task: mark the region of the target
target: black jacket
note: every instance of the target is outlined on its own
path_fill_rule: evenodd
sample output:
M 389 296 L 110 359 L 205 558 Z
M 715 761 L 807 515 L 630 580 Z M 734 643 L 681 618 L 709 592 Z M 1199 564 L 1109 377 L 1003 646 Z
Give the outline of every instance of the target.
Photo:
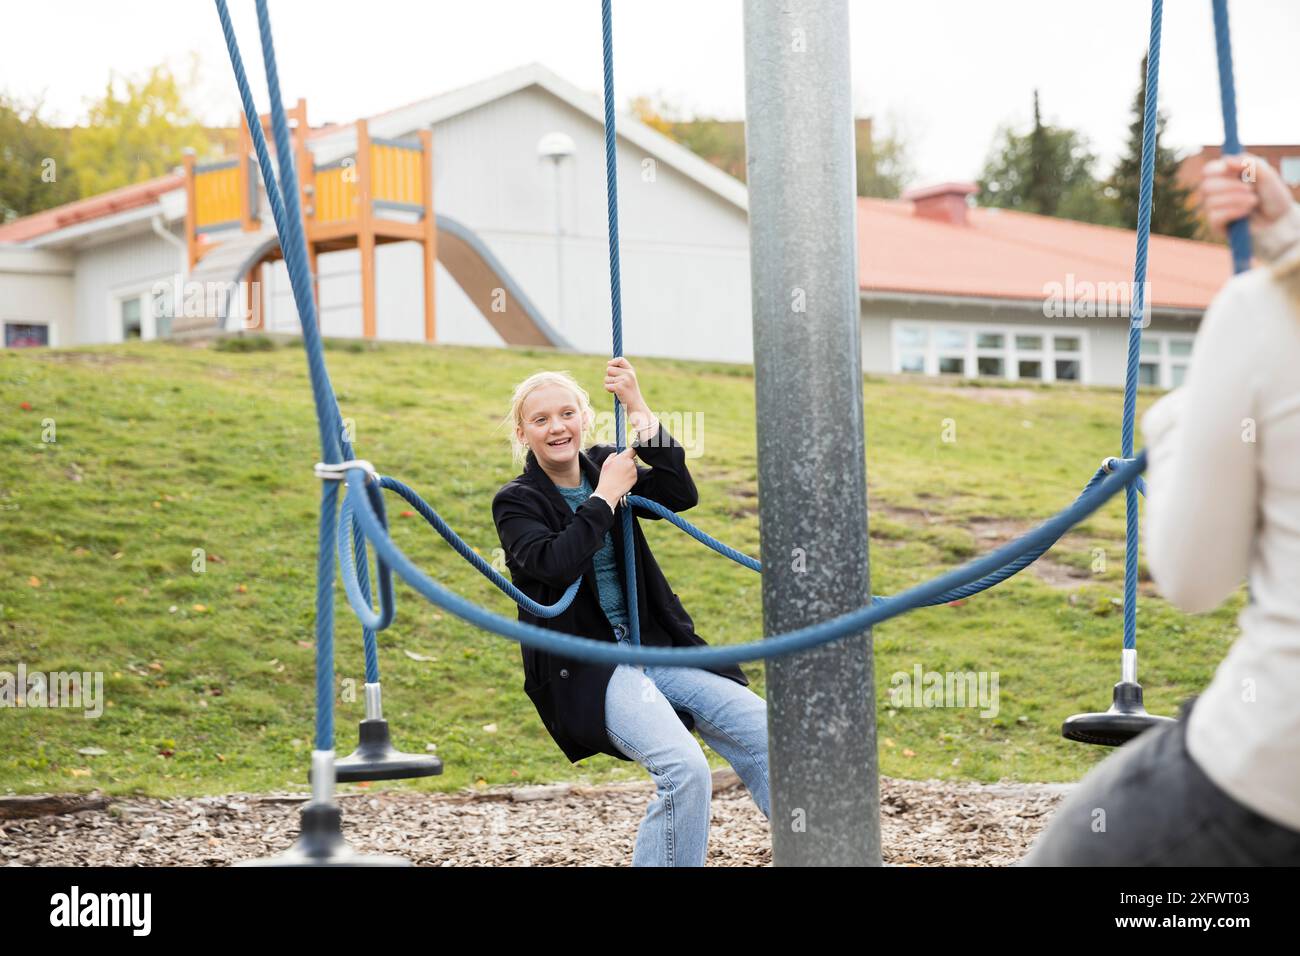
M 621 582 L 625 582 L 622 519 L 602 498 L 590 498 L 573 511 L 529 450 L 524 472 L 500 489 L 493 500 L 493 516 L 514 585 L 539 603 L 553 605 L 580 574 L 584 580 L 571 606 L 555 618 L 539 618 L 519 608 L 519 620 L 601 641 L 616 642 L 614 631 L 600 605 L 593 560 L 607 532 L 611 532 Z M 525 679 L 524 688 L 558 746 L 573 763 L 598 752 L 629 760 L 613 746 L 606 733 L 604 695 L 615 665 L 584 662 L 524 647 L 522 651 Z M 634 509 L 638 613 L 642 646 L 700 646 L 706 644 L 694 631 L 693 623 L 657 565 L 636 519 L 661 519 L 642 509 Z M 684 448 L 662 427 L 653 439 L 636 443 L 638 457 L 653 467 L 637 467 L 638 479 L 631 493 L 653 500 L 674 511 L 682 512 L 698 504 L 698 494 L 686 465 Z M 601 444 L 579 453 L 580 468 L 593 489 L 598 486 L 602 461 L 617 449 L 611 444 Z M 739 666 L 707 669 L 745 685 L 749 683 Z M 685 727 L 694 729 L 691 714 L 677 711 Z

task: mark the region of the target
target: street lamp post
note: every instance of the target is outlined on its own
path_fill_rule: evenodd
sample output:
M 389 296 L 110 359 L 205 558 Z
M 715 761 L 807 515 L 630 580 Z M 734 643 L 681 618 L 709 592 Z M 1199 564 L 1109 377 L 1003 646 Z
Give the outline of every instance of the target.
M 537 143 L 537 153 L 540 159 L 550 161 L 554 167 L 555 201 L 556 286 L 557 292 L 555 324 L 562 331 L 565 326 L 564 298 L 563 235 L 563 218 L 561 165 L 565 159 L 573 155 L 575 151 L 574 140 L 568 135 L 559 131 L 546 134 Z

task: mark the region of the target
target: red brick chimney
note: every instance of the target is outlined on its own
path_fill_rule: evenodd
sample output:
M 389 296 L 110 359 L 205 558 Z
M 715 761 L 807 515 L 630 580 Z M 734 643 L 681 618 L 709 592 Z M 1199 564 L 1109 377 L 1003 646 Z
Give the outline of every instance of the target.
M 916 216 L 956 225 L 963 226 L 967 224 L 967 197 L 978 192 L 977 186 L 971 183 L 949 182 L 910 190 L 904 193 L 902 198 L 913 202 Z

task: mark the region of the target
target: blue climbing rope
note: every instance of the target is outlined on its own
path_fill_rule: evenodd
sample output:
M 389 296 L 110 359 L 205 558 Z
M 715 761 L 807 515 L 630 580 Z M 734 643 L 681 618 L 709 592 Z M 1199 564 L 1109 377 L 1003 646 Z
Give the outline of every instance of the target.
M 1146 282 L 1152 209 L 1156 145 L 1159 71 L 1163 0 L 1152 0 L 1143 118 L 1143 132 L 1134 280 L 1130 298 L 1128 351 L 1124 390 L 1121 443 L 1123 458 L 1128 459 L 1133 456 L 1137 392 L 1142 330 L 1146 320 Z M 1136 649 L 1139 527 L 1138 491 L 1131 484 L 1125 491 L 1126 517 L 1123 648 Z
M 552 618 L 564 612 L 572 603 L 582 579 L 575 580 L 555 604 L 543 605 L 522 592 L 465 542 L 417 492 L 394 478 L 381 476 L 378 485 L 400 495 L 465 559 L 527 612 L 537 617 Z M 365 559 L 363 550 L 358 558 L 348 549 L 347 527 L 360 527 L 348 492 L 344 497 L 339 517 L 338 558 L 348 602 L 366 629 L 381 630 L 388 624 L 373 608 L 357 577 L 354 563 Z M 714 551 L 751 570 L 762 573 L 762 565 L 758 560 L 719 541 L 659 503 L 637 495 L 628 495 L 628 503 L 667 520 Z M 1026 552 L 994 572 L 930 599 L 925 606 L 936 606 L 967 598 L 995 586 L 1032 564 L 1057 541 L 1052 539 Z M 1077 503 L 1119 465 L 1119 459 L 1109 458 L 1084 487 Z M 894 598 L 873 595 L 873 603 L 881 603 Z M 1135 482 L 1145 494 L 1142 478 L 1138 477 Z
M 1227 0 L 1212 0 L 1212 12 L 1215 32 L 1221 107 L 1224 126 L 1224 144 L 1221 152 L 1224 156 L 1241 154 L 1242 148 L 1238 136 L 1234 74 L 1231 47 Z M 1243 218 L 1230 224 L 1228 233 L 1235 274 L 1249 270 L 1252 254 L 1248 220 Z
M 605 151 L 612 339 L 614 357 L 623 356 L 621 281 L 618 216 L 616 123 L 614 101 L 612 22 L 611 0 L 602 0 L 602 47 Z M 630 627 L 631 644 L 640 646 L 637 576 L 633 515 L 629 506 L 620 506 L 625 574 L 625 597 Z M 614 398 L 616 450 L 620 453 L 624 451 L 626 438 L 623 406 L 616 394 Z
M 499 573 L 469 545 L 410 487 L 392 477 L 384 476 L 379 479 L 382 487 L 393 491 L 403 498 L 464 558 L 528 612 L 538 617 L 551 618 L 563 613 L 571 604 L 581 584 L 581 577 L 572 583 L 558 602 L 553 605 L 542 605 L 523 593 L 509 580 Z
M 432 603 L 479 628 L 558 656 L 605 664 L 616 664 L 717 667 L 796 653 L 848 636 L 915 608 L 926 606 L 957 589 L 991 575 L 1032 550 L 1046 547 L 1128 485 L 1145 469 L 1147 462 L 1145 450 L 1122 465 L 1067 508 L 1023 536 L 963 566 L 908 589 L 891 598 L 803 628 L 738 645 L 683 647 L 626 646 L 553 630 L 499 615 L 470 601 L 431 579 L 396 546 L 363 493 L 366 474 L 360 467 L 348 470 L 348 489 L 360 499 L 356 512 L 365 534 L 379 554 L 401 578 Z
M 333 745 L 332 685 L 333 681 L 333 543 L 338 499 L 338 483 L 329 481 L 322 482 L 316 602 L 316 710 L 315 749 L 330 750 Z M 323 459 L 328 462 L 341 462 L 341 421 L 325 369 L 311 287 L 294 277 L 306 273 L 305 263 L 298 261 L 290 273 L 295 303 L 300 317 L 316 409 Z M 287 214 L 276 183 L 275 173 L 249 86 L 225 0 L 215 0 L 248 126 L 256 131 L 254 146 L 286 262 L 300 260 L 303 246 L 293 242 Z M 269 20 L 266 16 L 264 0 L 258 0 L 257 11 L 263 38 L 264 57 L 268 58 L 268 84 L 272 76 L 273 51 L 269 51 Z M 296 190 L 289 191 L 296 201 Z

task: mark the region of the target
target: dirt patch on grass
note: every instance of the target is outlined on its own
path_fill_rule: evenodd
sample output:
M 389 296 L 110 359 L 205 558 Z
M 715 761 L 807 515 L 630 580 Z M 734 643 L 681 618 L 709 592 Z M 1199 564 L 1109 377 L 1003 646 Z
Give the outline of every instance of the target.
M 1053 551 L 1088 551 L 1090 555 L 1093 544 L 1076 535 L 1067 533 L 1046 553 L 1030 566 L 1030 570 L 1041 580 L 1055 587 L 1070 590 L 1092 583 L 1104 583 L 1107 579 L 1099 578 L 1090 571 L 1054 558 Z M 979 544 L 978 550 L 982 553 L 1000 546 L 1032 530 L 1038 523 L 1017 520 L 985 517 L 960 519 L 960 524 L 972 531 Z M 1155 596 L 1159 593 L 1144 566 L 1139 575 L 1139 594 L 1146 596 Z M 1123 559 L 1122 551 L 1118 550 L 1109 557 L 1122 567 Z
M 47 351 L 40 351 L 32 357 L 38 360 L 59 365 L 77 365 L 91 367 L 107 367 L 122 364 L 146 364 L 152 360 L 148 357 L 139 355 L 101 351 L 73 351 L 56 349 Z
M 959 397 L 964 400 L 993 405 L 1012 406 L 1020 406 L 1040 401 L 1046 396 L 1040 391 L 1022 388 L 991 388 L 968 386 L 935 387 L 931 390 L 937 393 Z
M 345 837 L 358 852 L 393 854 L 427 866 L 624 866 L 630 863 L 638 825 L 654 789 L 649 781 L 589 787 L 564 784 L 542 787 L 503 788 L 448 794 L 395 791 L 341 795 Z M 147 866 L 170 865 L 221 866 L 282 851 L 294 840 L 304 795 L 239 795 L 169 800 L 126 798 L 91 803 L 85 810 L 0 821 L 0 860 L 9 865 Z M 881 778 L 882 843 L 885 862 L 897 865 L 1010 865 L 1023 856 L 1070 786 L 1057 784 L 982 784 Z M 732 770 L 715 771 L 708 864 L 714 866 L 765 866 L 771 864 L 770 826 Z
M 961 520 L 960 525 L 969 529 L 977 541 L 977 550 L 981 553 L 994 549 L 1026 533 L 1034 527 L 1034 523 L 989 517 Z M 1035 561 L 1028 569 L 1039 579 L 1057 588 L 1074 589 L 1095 581 L 1093 575 L 1077 567 L 1054 559 L 1050 550 Z M 1053 548 L 1083 547 L 1082 543 L 1067 534 Z
M 740 519 L 759 515 L 759 506 L 756 490 L 746 485 L 736 485 L 727 489 L 729 501 L 726 513 L 733 518 Z
M 982 555 L 1026 533 L 1036 526 L 1036 522 L 994 517 L 965 517 L 955 518 L 923 508 L 872 504 L 871 512 L 918 528 L 929 527 L 948 527 L 969 532 L 974 540 L 976 553 Z M 1054 559 L 1050 550 L 1031 565 L 1029 569 L 1038 579 L 1058 588 L 1070 590 L 1095 582 L 1096 578 L 1088 572 L 1067 563 Z M 1080 548 L 1085 546 L 1082 541 L 1067 534 L 1055 547 Z

